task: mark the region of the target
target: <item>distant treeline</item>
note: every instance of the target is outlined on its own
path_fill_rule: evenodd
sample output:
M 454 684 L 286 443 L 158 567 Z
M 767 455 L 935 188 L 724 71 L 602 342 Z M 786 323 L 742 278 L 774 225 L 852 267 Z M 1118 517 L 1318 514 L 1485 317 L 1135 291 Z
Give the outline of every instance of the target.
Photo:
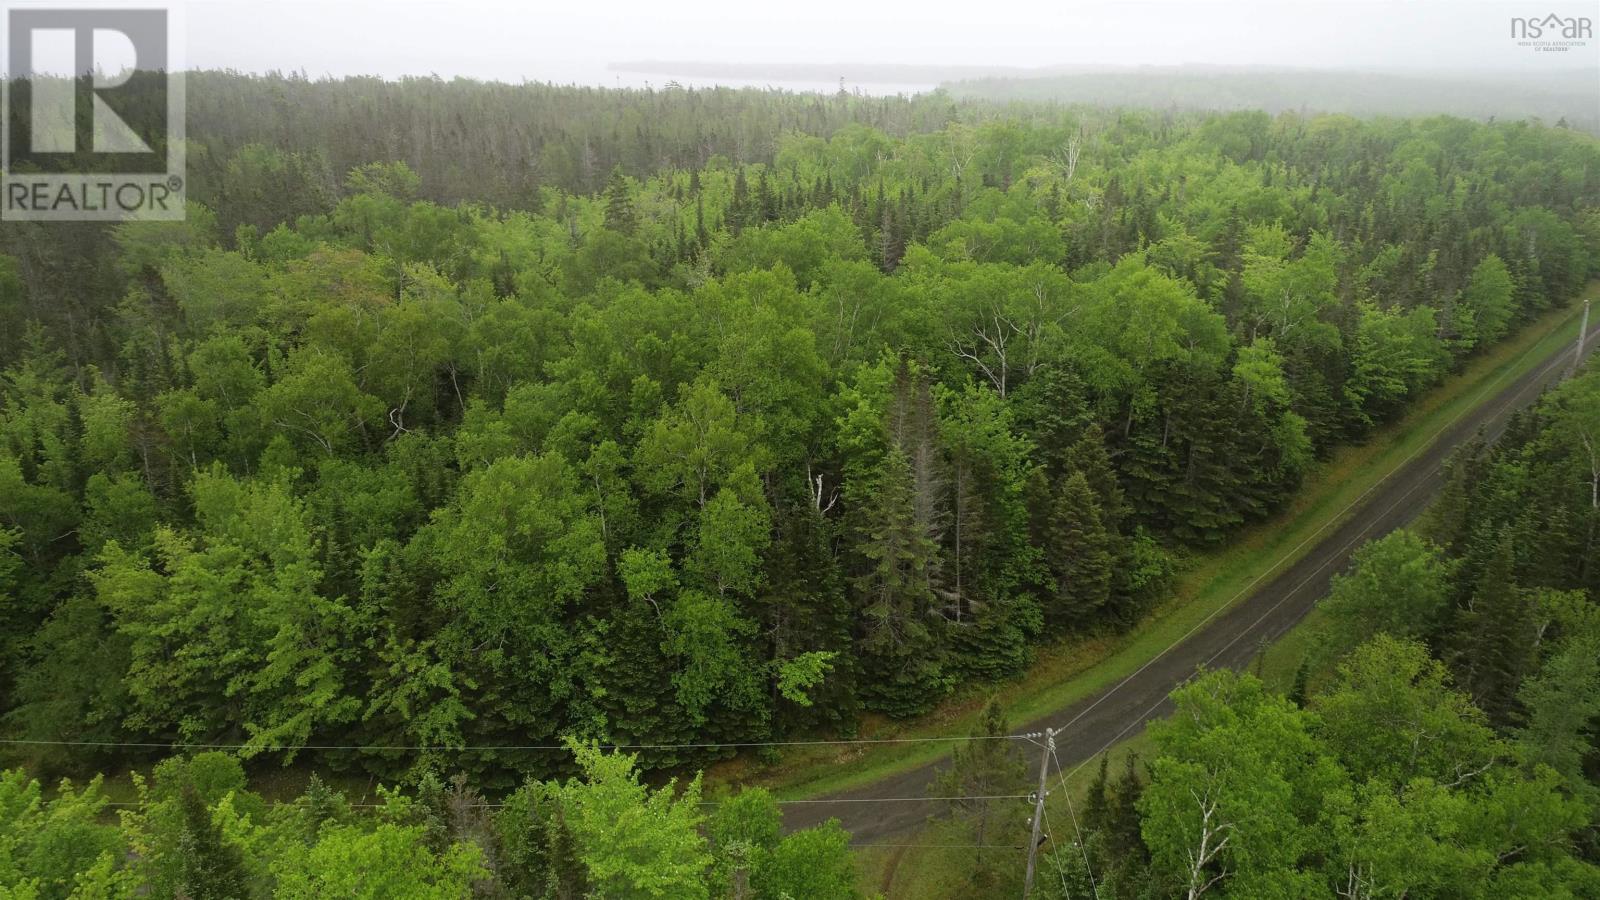
M 953 81 L 944 87 L 952 98 L 1065 103 L 1215 111 L 1258 109 L 1272 113 L 1292 111 L 1370 116 L 1452 115 L 1479 120 L 1519 120 L 1531 118 L 1600 134 L 1600 80 L 1590 68 L 1559 71 L 1545 75 L 1416 73 L 1233 68 L 1182 66 L 1068 73 L 1028 78 L 1003 77 Z

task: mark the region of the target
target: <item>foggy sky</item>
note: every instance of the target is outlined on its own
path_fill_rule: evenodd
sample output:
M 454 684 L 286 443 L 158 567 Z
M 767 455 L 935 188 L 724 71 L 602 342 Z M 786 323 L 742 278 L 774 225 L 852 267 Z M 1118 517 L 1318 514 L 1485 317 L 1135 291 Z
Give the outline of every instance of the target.
M 924 0 L 809 0 L 793 3 L 734 0 L 543 2 L 396 2 L 392 0 L 191 0 L 187 5 L 187 67 L 306 72 L 307 76 L 416 75 L 610 84 L 631 79 L 605 70 L 608 63 L 643 59 L 797 63 L 886 63 L 1030 66 L 1223 64 L 1310 67 L 1544 71 L 1587 67 L 1600 81 L 1600 43 L 1564 53 L 1541 53 L 1517 46 L 1508 33 L 1511 15 L 1600 16 L 1595 2 L 1462 2 L 1458 0 L 1276 0 L 1272 2 L 1144 2 L 981 0 L 947 4 Z

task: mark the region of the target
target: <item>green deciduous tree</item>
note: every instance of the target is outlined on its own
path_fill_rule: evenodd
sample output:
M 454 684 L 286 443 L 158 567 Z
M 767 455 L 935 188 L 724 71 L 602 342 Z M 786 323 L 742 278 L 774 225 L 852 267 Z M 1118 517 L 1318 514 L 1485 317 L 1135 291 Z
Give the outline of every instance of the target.
M 99 601 L 132 644 L 128 686 L 137 706 L 133 719 L 148 728 L 189 738 L 227 734 L 231 722 L 243 728 L 255 750 L 297 746 L 321 726 L 352 719 L 360 704 L 347 690 L 352 649 L 345 640 L 354 619 L 345 601 L 320 594 L 321 573 L 304 508 L 279 482 L 240 482 L 217 471 L 200 475 L 192 486 L 200 531 L 192 537 L 164 527 L 156 531 L 154 561 L 109 542 L 91 575 Z
M 429 900 L 470 896 L 473 884 L 488 876 L 476 845 L 454 842 L 441 852 L 431 848 L 422 827 L 381 823 L 370 831 L 358 826 L 329 826 L 320 831 L 316 843 L 285 855 L 273 866 L 277 884 L 275 896 L 289 898 L 349 897 L 364 900 L 403 896 Z
M 1450 686 L 1444 666 L 1428 656 L 1424 646 L 1381 633 L 1341 662 L 1335 683 L 1314 698 L 1311 708 L 1320 716 L 1317 732 L 1357 782 L 1378 781 L 1397 791 L 1419 777 L 1444 785 L 1459 786 L 1479 777 L 1506 752 L 1467 695 Z
M 1173 694 L 1177 707 L 1174 717 L 1151 728 L 1159 754 L 1151 766 L 1151 781 L 1139 800 L 1144 841 L 1150 847 L 1152 866 L 1173 892 L 1193 899 L 1211 892 L 1248 893 L 1259 890 L 1310 890 L 1312 879 L 1298 868 L 1303 856 L 1322 847 L 1322 837 L 1303 815 L 1337 779 L 1337 772 L 1312 739 L 1307 715 L 1280 698 L 1267 694 L 1254 677 L 1209 672 Z
M 653 791 L 641 784 L 631 755 L 604 752 L 592 745 L 572 744 L 582 776 L 563 785 L 560 795 L 579 851 L 588 870 L 592 889 L 605 896 L 623 898 L 692 898 L 708 896 L 707 875 L 713 861 L 706 842 L 699 830 L 705 818 L 700 808 L 700 783 L 696 778 L 679 795 L 672 786 Z
M 1349 572 L 1335 577 L 1324 605 L 1334 623 L 1339 649 L 1349 649 L 1378 633 L 1401 638 L 1426 636 L 1448 616 L 1453 566 L 1429 541 L 1403 528 L 1363 546 L 1352 557 Z

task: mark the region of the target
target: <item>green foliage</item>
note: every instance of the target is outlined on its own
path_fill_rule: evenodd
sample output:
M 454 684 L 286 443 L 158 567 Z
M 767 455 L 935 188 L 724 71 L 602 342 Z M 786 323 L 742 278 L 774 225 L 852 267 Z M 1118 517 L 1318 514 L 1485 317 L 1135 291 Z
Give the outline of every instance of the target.
M 1176 693 L 1177 715 L 1151 729 L 1160 752 L 1139 802 L 1140 824 L 1151 862 L 1145 873 L 1168 892 L 1246 894 L 1288 886 L 1301 893 L 1373 896 L 1584 896 L 1600 886 L 1594 855 L 1596 664 L 1600 618 L 1592 594 L 1590 464 L 1584 422 L 1598 383 L 1587 373 L 1560 386 L 1533 412 L 1519 417 L 1494 447 L 1470 446 L 1451 463 L 1447 491 L 1426 526 L 1445 539 L 1441 546 L 1403 530 L 1366 544 L 1331 590 L 1322 653 L 1341 655 L 1330 685 L 1306 698 L 1308 678 L 1296 676 L 1297 704 L 1278 704 L 1249 676 L 1210 674 Z M 1134 896 L 1140 885 L 1140 847 L 1099 851 L 1118 896 Z M 1091 798 L 1092 846 L 1110 847 L 1115 835 L 1103 780 Z
M 1515 312 L 1514 282 L 1504 262 L 1497 256 L 1491 254 L 1479 262 L 1472 272 L 1468 283 L 1463 291 L 1461 306 L 1470 318 L 1457 324 L 1457 330 L 1463 333 L 1463 338 L 1469 345 L 1487 344 L 1499 339 L 1505 332 Z
M 713 859 L 699 830 L 704 818 L 699 805 L 700 789 L 698 777 L 678 795 L 672 786 L 652 791 L 640 783 L 632 756 L 606 753 L 591 745 L 572 744 L 583 777 L 564 784 L 561 794 L 576 843 L 588 870 L 592 889 L 611 898 L 687 898 L 707 896 L 706 875 Z
M 1324 791 L 1337 784 L 1339 772 L 1316 743 L 1305 714 L 1282 699 L 1266 693 L 1253 677 L 1211 672 L 1174 693 L 1175 715 L 1150 729 L 1159 754 L 1151 765 L 1151 781 L 1139 800 L 1143 838 L 1151 851 L 1152 867 L 1162 881 L 1194 896 L 1227 877 L 1229 892 L 1261 890 L 1270 885 L 1306 890 L 1314 883 L 1311 874 L 1297 870 L 1302 857 L 1320 848 L 1320 837 L 1307 817 L 1313 814 Z
M 1394 415 L 1462 359 L 1575 293 L 1592 269 L 1600 154 L 1592 137 L 1539 124 L 997 107 L 938 96 L 871 100 L 726 91 L 617 92 L 433 82 L 325 82 L 193 72 L 189 220 L 0 232 L 0 483 L 0 711 L 6 736 L 109 746 L 7 751 L 52 773 L 139 765 L 117 742 L 245 744 L 249 753 L 389 778 L 462 768 L 487 792 L 570 771 L 562 754 L 524 748 L 574 736 L 648 745 L 637 765 L 679 771 L 731 752 L 714 746 L 855 729 L 864 710 L 905 717 L 926 710 L 958 685 L 1016 676 L 1044 639 L 1129 628 L 1162 600 L 1184 547 L 1214 545 L 1280 509 L 1312 461 Z M 1399 536 L 1366 552 L 1329 602 L 1347 648 L 1378 632 L 1430 642 L 1496 726 L 1530 729 L 1567 783 L 1593 765 L 1567 695 L 1586 689 L 1564 610 L 1599 590 L 1593 373 L 1556 390 L 1495 449 L 1461 462 L 1436 550 Z M 600 820 L 546 790 L 515 844 L 530 861 L 525 894 L 651 889 L 639 860 L 586 868 Z M 308 855 L 333 822 L 326 850 L 409 858 L 422 835 L 435 887 L 466 871 L 434 830 L 384 832 L 336 815 L 299 835 Z M 200 791 L 220 839 L 192 815 L 193 846 L 239 847 L 252 882 L 282 861 L 238 784 L 234 800 Z M 755 890 L 833 892 L 835 834 L 819 831 L 748 871 Z M 1130 812 L 1106 845 L 1144 865 Z M 295 883 L 333 894 L 354 885 L 316 882 L 303 854 Z M 1289 711 L 1260 712 L 1263 721 L 1315 734 Z M 437 747 L 356 754 L 307 746 Z M 1250 763 L 1296 785 L 1286 761 Z M 474 825 L 486 866 L 501 859 Z
M 342 638 L 352 623 L 352 611 L 341 600 L 324 598 L 317 590 L 321 574 L 303 507 L 280 483 L 240 482 L 219 471 L 199 475 L 192 488 L 200 530 L 193 540 L 165 527 L 156 530 L 154 561 L 109 542 L 90 576 L 98 599 L 131 645 L 127 684 L 135 703 L 134 718 L 155 731 L 193 735 L 215 733 L 226 717 L 237 716 L 257 749 L 299 745 L 326 722 L 350 721 L 360 704 L 345 688 L 351 650 Z
M 1424 646 L 1382 634 L 1353 652 L 1340 665 L 1335 683 L 1316 697 L 1310 708 L 1319 716 L 1318 735 L 1336 753 L 1351 776 L 1361 782 L 1381 781 L 1396 790 L 1421 777 L 1452 786 L 1472 779 L 1491 766 L 1505 752 L 1468 696 L 1449 687 L 1445 666 L 1430 658 Z
M 874 489 L 875 503 L 865 513 L 862 553 L 869 567 L 858 584 L 865 601 L 862 612 L 865 623 L 863 647 L 874 656 L 867 692 L 873 700 L 902 715 L 926 708 L 942 691 L 939 661 L 933 651 L 938 642 L 929 612 L 935 601 L 933 581 L 936 544 L 929 533 L 929 523 L 918 519 L 927 507 L 919 507 L 912 465 L 906 453 L 898 447 L 889 451 Z
M 770 857 L 757 872 L 753 884 L 758 898 L 794 898 L 798 900 L 852 900 L 861 896 L 857 886 L 857 874 L 849 849 L 850 835 L 841 828 L 835 819 L 822 825 L 798 831 L 783 838 L 771 852 Z
M 1593 803 L 1600 788 L 1585 777 L 1585 759 L 1594 752 L 1596 716 L 1600 716 L 1600 634 L 1590 632 L 1572 635 L 1551 653 L 1537 674 L 1523 682 L 1518 693 L 1518 700 L 1527 713 L 1527 725 L 1516 734 L 1524 759 L 1530 766 L 1547 765 L 1562 776 L 1571 790 L 1584 795 Z
M 473 884 L 487 876 L 476 846 L 456 843 L 440 854 L 429 848 L 421 828 L 384 823 L 369 831 L 353 826 L 334 826 L 323 829 L 314 844 L 287 854 L 273 868 L 277 884 L 275 896 L 290 898 L 348 897 L 374 900 L 399 896 L 422 898 L 458 898 L 470 894 Z
M 1324 606 L 1335 625 L 1338 646 L 1330 650 L 1335 652 L 1348 649 L 1379 633 L 1399 638 L 1427 636 L 1448 614 L 1454 568 L 1429 541 L 1403 528 L 1362 546 L 1352 557 L 1348 572 L 1334 577 Z
M 1075 472 L 1056 490 L 1054 503 L 1042 525 L 1044 555 L 1055 579 L 1050 601 L 1046 606 L 1046 622 L 1057 629 L 1074 627 L 1093 620 L 1108 600 L 1112 575 L 1112 539 L 1105 526 L 1099 505 L 1083 473 Z
M 1360 308 L 1352 353 L 1350 378 L 1345 387 L 1346 398 L 1362 420 L 1370 423 L 1392 416 L 1404 400 L 1434 383 L 1444 372 L 1449 355 L 1438 339 L 1434 311 L 1426 307 L 1419 307 L 1406 313 L 1366 304 Z
M 1596 884 L 1600 869 L 1572 855 L 1571 837 L 1586 827 L 1593 810 L 1561 790 L 1561 777 L 1544 766 L 1525 774 L 1505 765 L 1504 750 L 1465 695 L 1445 687 L 1443 669 L 1418 645 L 1382 636 L 1357 650 L 1341 669 L 1339 683 L 1304 712 L 1264 692 L 1253 677 L 1211 672 L 1175 693 L 1176 715 L 1152 729 L 1159 753 L 1138 803 L 1143 837 L 1150 849 L 1151 875 L 1168 893 L 1253 895 L 1284 891 L 1303 896 L 1359 891 L 1478 897 L 1507 896 L 1529 889 L 1542 896 L 1580 896 Z
M 117 827 L 104 821 L 108 800 L 97 777 L 80 790 L 64 780 L 52 799 L 45 801 L 40 785 L 19 770 L 0 772 L 0 883 L 30 892 L 26 896 L 42 898 L 65 898 L 73 895 L 79 874 L 104 863 L 117 864 L 128 848 Z
M 758 788 L 743 791 L 718 803 L 706 826 L 716 859 L 713 869 L 711 896 L 751 897 L 760 900 L 784 898 L 849 899 L 861 896 L 856 887 L 856 871 L 849 852 L 849 837 L 836 820 L 781 836 L 781 815 L 775 801 L 766 791 Z
M 247 895 L 247 876 L 240 848 L 228 842 L 196 788 L 187 784 L 180 795 L 183 825 L 178 844 L 181 867 L 176 886 L 179 895 L 193 897 L 238 897 Z
M 1005 871 L 1011 867 L 988 847 L 1026 839 L 1022 832 L 1023 818 L 1017 815 L 1023 808 L 1019 801 L 995 800 L 988 798 L 1021 795 L 1027 791 L 1028 779 L 1024 762 L 1010 736 L 1010 726 L 997 699 L 990 698 L 971 734 L 972 740 L 956 745 L 949 767 L 935 779 L 929 790 L 934 796 L 968 798 L 951 802 L 952 812 L 968 821 L 976 848 L 969 864 L 969 886 L 975 894 L 994 894 L 1009 886 Z
M 836 821 L 783 836 L 777 803 L 764 790 L 750 790 L 707 806 L 700 801 L 699 780 L 652 789 L 641 783 L 634 758 L 573 741 L 579 776 L 565 781 L 529 782 L 485 815 L 486 800 L 457 776 L 448 788 L 428 774 L 412 794 L 379 786 L 377 810 L 360 814 L 339 794 L 314 777 L 299 800 L 270 806 L 245 788 L 245 775 L 236 758 L 214 752 L 163 761 L 149 785 L 135 775 L 136 799 L 112 823 L 98 778 L 81 791 L 64 781 L 47 801 L 39 783 L 18 770 L 0 773 L 0 877 L 16 895 L 40 898 L 166 896 L 205 898 L 288 897 L 410 897 L 519 896 L 571 900 L 591 896 L 672 898 L 726 896 L 730 890 L 756 900 L 857 898 L 849 838 Z
M 558 784 L 531 781 L 508 797 L 494 818 L 494 827 L 500 852 L 499 878 L 507 887 L 523 896 L 549 898 L 553 900 L 575 900 L 588 894 L 588 873 L 578 853 Z
M 809 651 L 789 660 L 781 661 L 778 666 L 777 689 L 785 699 L 803 706 L 812 706 L 812 701 L 808 691 L 823 681 L 833 666 L 833 659 L 838 654 L 834 651 Z

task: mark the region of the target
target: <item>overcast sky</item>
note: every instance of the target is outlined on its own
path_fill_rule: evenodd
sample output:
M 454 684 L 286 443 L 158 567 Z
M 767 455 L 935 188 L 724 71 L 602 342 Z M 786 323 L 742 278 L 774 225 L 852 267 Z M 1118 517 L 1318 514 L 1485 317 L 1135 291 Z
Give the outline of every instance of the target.
M 1459 0 L 1273 0 L 1269 2 L 1143 2 L 980 0 L 946 4 L 931 0 L 682 0 L 675 2 L 624 0 L 429 3 L 388 0 L 189 0 L 187 66 L 304 72 L 308 75 L 428 75 L 614 84 L 607 63 L 644 59 L 733 62 L 890 63 L 1040 66 L 1062 64 L 1165 65 L 1193 63 L 1319 67 L 1492 69 L 1534 71 L 1587 66 L 1600 78 L 1600 45 L 1591 37 L 1583 49 L 1538 53 L 1510 38 L 1511 15 L 1599 16 L 1594 0 L 1484 3 Z

